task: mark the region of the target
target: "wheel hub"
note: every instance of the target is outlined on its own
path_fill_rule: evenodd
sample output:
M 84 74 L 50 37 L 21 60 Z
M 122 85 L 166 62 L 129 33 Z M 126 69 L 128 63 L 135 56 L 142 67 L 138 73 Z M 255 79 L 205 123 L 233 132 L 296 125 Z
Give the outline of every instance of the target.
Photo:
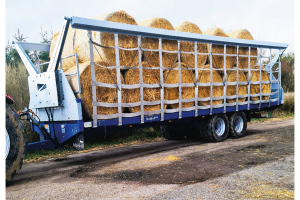
M 216 120 L 215 127 L 215 131 L 218 136 L 222 136 L 224 134 L 225 130 L 225 123 L 223 119 L 221 118 L 217 118 Z
M 234 130 L 238 133 L 239 133 L 243 130 L 243 126 L 244 126 L 243 120 L 241 116 L 236 116 L 234 120 L 233 126 L 234 124 Z
M 6 159 L 9 153 L 10 147 L 10 140 L 9 135 L 6 129 L 5 130 L 5 134 L 6 142 L 6 146 L 5 155 L 6 155 L 5 157 Z

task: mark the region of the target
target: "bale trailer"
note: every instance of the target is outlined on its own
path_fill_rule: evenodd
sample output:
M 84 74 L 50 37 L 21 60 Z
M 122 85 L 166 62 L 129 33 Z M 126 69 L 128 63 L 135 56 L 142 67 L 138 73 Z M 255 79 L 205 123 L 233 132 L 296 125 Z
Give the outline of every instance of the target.
M 273 110 L 284 103 L 283 95 L 284 91 L 281 86 L 281 66 L 280 57 L 288 45 L 286 44 L 222 37 L 166 30 L 77 17 L 65 17 L 65 19 L 49 63 L 38 63 L 33 64 L 24 50 L 49 51 L 50 45 L 46 44 L 19 42 L 14 42 L 14 46 L 18 52 L 29 74 L 28 80 L 30 97 L 30 102 L 28 107 L 18 114 L 13 111 L 9 105 L 12 101 L 7 96 L 6 113 L 6 180 L 10 181 L 22 165 L 22 160 L 25 156 L 27 151 L 48 148 L 60 148 L 64 143 L 72 141 L 74 149 L 84 150 L 84 138 L 98 136 L 121 130 L 148 127 L 159 126 L 163 136 L 167 139 L 200 138 L 206 141 L 213 142 L 224 141 L 228 136 L 238 138 L 246 135 L 247 123 L 253 117 L 257 117 L 260 112 Z M 66 75 L 62 69 L 62 54 L 69 26 L 75 29 L 85 30 L 89 38 L 89 49 L 91 73 L 91 88 L 92 92 L 91 99 L 93 111 L 92 120 L 85 120 L 83 116 L 82 101 L 76 94 L 81 94 L 81 88 L 77 53 L 67 56 L 75 59 L 78 72 Z M 111 48 L 115 50 L 115 66 L 109 67 L 117 71 L 117 80 L 115 84 L 108 84 L 95 81 L 95 68 L 100 66 L 94 60 L 94 44 L 102 48 L 106 48 L 94 42 L 92 36 L 93 32 L 106 32 L 114 34 L 115 45 Z M 195 68 L 181 68 L 180 64 L 175 68 L 168 70 L 178 70 L 179 76 L 178 84 L 165 84 L 163 77 L 164 70 L 162 58 L 162 53 L 172 53 L 178 56 L 178 63 L 182 62 L 181 54 L 190 54 L 195 56 Z M 121 83 L 122 70 L 128 69 L 128 67 L 120 66 L 119 57 L 119 49 L 127 51 L 137 51 L 140 80 L 140 84 L 128 85 Z M 210 61 L 208 69 L 197 65 L 197 55 L 202 55 L 197 50 L 197 43 L 204 43 L 208 45 L 208 53 L 202 53 L 212 60 L 215 55 L 224 56 L 223 68 L 216 69 Z M 97 86 L 117 89 L 118 103 L 106 103 L 97 101 Z M 40 136 L 40 141 L 28 144 L 20 118 L 31 120 L 31 130 L 37 132 Z M 142 67 L 143 51 L 153 51 L 158 52 L 160 66 Z M 129 35 L 136 36 L 138 40 L 138 47 L 131 49 L 125 49 L 119 46 L 118 39 L 120 35 Z M 156 84 L 144 84 L 142 73 L 143 69 L 159 70 L 160 82 Z M 122 102 L 122 89 L 136 89 L 140 90 L 140 101 L 133 103 Z M 233 56 L 236 58 L 236 67 L 240 57 L 248 58 L 248 67 L 244 69 L 236 68 L 226 69 L 226 58 Z M 143 88 L 160 88 L 160 101 L 143 101 Z M 157 39 L 159 49 L 143 49 L 141 43 L 144 37 Z M 165 100 L 164 95 L 165 88 L 179 88 L 179 98 L 175 100 Z M 192 70 L 195 83 L 181 83 L 181 70 Z M 162 49 L 162 40 L 172 40 L 178 43 L 178 51 L 169 51 Z M 107 107 L 113 107 L 118 109 L 117 114 L 103 115 L 97 115 L 98 106 Z M 201 69 L 209 71 L 210 80 L 207 84 L 198 82 L 198 73 L 194 73 Z M 181 93 L 183 87 L 193 87 L 195 94 L 192 99 L 183 99 Z M 179 50 L 181 41 L 194 43 L 194 52 L 185 52 Z M 220 70 L 223 75 L 223 83 L 213 83 L 213 70 Z M 237 82 L 227 82 L 226 77 L 228 70 L 235 70 L 237 75 Z M 68 81 L 68 76 L 77 76 L 78 91 L 72 90 Z M 200 87 L 210 87 L 210 97 L 200 98 L 198 92 Z M 226 88 L 230 85 L 236 85 L 237 93 L 231 96 L 226 95 Z M 223 87 L 223 95 L 219 97 L 213 97 L 213 90 L 216 86 Z M 212 53 L 212 45 L 218 45 L 224 47 L 224 52 L 220 54 Z M 155 111 L 144 111 L 144 105 L 160 105 L 160 109 Z M 133 113 L 123 112 L 123 108 L 140 106 L 140 111 Z M 251 81 L 251 75 L 252 71 L 259 71 L 260 79 L 256 81 Z M 238 75 L 241 70 L 247 75 L 247 81 L 238 81 Z M 238 87 L 247 86 L 247 95 L 238 95 Z M 270 84 L 270 93 L 262 93 L 262 84 Z M 267 52 L 267 56 L 261 53 L 255 56 L 249 54 L 252 49 L 257 49 L 261 52 Z M 250 61 L 253 57 L 257 59 L 258 68 L 251 68 Z M 259 93 L 254 94 L 250 92 L 253 85 L 260 85 Z M 228 46 L 236 48 L 236 54 L 229 54 L 225 51 Z M 239 55 L 239 48 L 248 48 L 249 55 Z M 269 81 L 262 81 L 261 76 L 264 71 L 268 73 Z M 177 103 L 179 108 L 168 109 L 164 106 Z M 181 105 L 186 102 L 193 102 L 193 106 L 185 108 Z M 44 73 L 38 68 L 45 64 L 49 66 Z M 222 104 L 214 105 L 213 100 L 222 100 Z M 209 102 L 207 106 L 198 103 L 202 101 Z M 238 98 L 246 98 L 244 102 L 239 102 Z M 228 99 L 237 99 L 232 103 L 228 103 Z

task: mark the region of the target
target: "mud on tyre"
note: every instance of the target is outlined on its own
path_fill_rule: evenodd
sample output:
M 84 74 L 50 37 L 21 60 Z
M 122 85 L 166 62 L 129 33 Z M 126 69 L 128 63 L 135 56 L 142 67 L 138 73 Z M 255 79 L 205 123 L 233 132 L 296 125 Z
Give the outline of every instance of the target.
M 23 161 L 26 155 L 26 147 L 27 141 L 25 133 L 25 129 L 23 125 L 20 121 L 20 119 L 19 115 L 12 110 L 8 104 L 6 104 L 6 127 L 7 135 L 9 136 L 8 141 L 9 139 L 9 149 L 6 158 L 6 182 L 8 182 L 12 180 L 16 172 L 21 169 Z

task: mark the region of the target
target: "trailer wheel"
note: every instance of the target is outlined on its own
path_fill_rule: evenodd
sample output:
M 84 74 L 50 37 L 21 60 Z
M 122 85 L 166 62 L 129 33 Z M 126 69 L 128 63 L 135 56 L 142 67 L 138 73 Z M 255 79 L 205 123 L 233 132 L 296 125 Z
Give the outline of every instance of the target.
M 180 127 L 172 125 L 161 125 L 160 127 L 161 133 L 164 138 L 168 140 L 180 140 L 184 139 L 184 135 L 185 136 L 183 131 Z
M 227 137 L 228 136 L 229 124 L 227 116 L 224 114 L 219 114 L 211 116 L 210 116 L 204 119 L 201 119 L 199 124 L 200 126 L 200 136 L 202 140 L 209 142 L 219 142 L 224 141 Z
M 235 138 L 239 138 L 245 136 L 247 127 L 247 120 L 246 116 L 244 112 L 236 112 L 229 116 L 229 133 L 230 137 Z
M 84 134 L 85 133 L 81 132 L 79 133 L 73 137 L 73 149 L 77 151 L 83 151 L 84 149 Z
M 25 129 L 23 125 L 20 121 L 20 119 L 19 115 L 12 110 L 8 104 L 6 104 L 6 158 L 6 182 L 8 182 L 12 180 L 17 171 L 21 169 L 23 161 L 23 157 L 24 159 L 26 155 L 26 147 L 27 141 L 25 133 Z

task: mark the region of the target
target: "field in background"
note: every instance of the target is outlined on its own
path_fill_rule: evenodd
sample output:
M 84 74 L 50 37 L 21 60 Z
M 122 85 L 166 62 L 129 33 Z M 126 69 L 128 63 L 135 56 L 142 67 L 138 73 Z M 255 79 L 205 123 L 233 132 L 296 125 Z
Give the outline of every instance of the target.
M 12 109 L 16 111 L 24 110 L 24 108 L 29 106 L 29 101 L 30 97 L 29 95 L 28 78 L 28 74 L 26 69 L 24 65 L 22 64 L 21 63 L 18 67 L 6 66 L 5 73 L 6 71 L 6 93 L 14 99 L 14 104 L 11 105 Z M 40 140 L 39 139 L 39 135 L 30 131 L 30 123 L 27 121 L 23 120 L 22 122 L 24 125 L 26 130 L 26 134 L 28 141 L 28 142 L 32 142 Z
M 284 93 L 284 104 L 275 110 L 274 114 L 286 113 L 286 114 L 290 113 L 294 113 L 294 108 L 295 102 L 294 104 L 295 97 L 294 92 L 287 92 L 289 93 Z

